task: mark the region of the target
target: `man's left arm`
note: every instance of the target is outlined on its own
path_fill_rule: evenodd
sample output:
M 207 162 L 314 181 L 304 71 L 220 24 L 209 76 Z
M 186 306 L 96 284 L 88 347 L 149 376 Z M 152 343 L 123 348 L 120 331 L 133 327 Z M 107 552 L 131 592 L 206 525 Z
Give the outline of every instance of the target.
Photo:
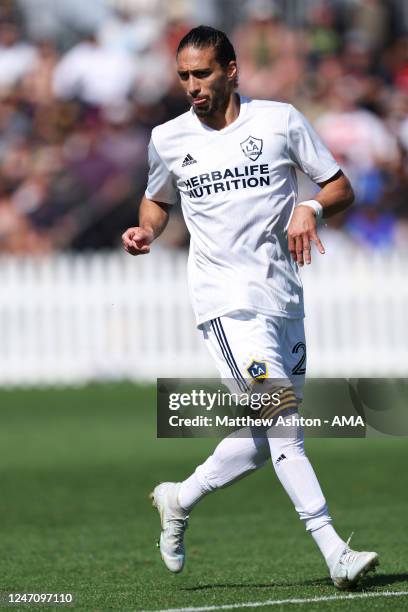
M 294 260 L 301 266 L 311 263 L 311 242 L 314 242 L 322 255 L 325 251 L 317 232 L 318 221 L 322 218 L 327 218 L 340 212 L 351 206 L 354 200 L 354 193 L 349 181 L 342 171 L 338 171 L 332 178 L 319 184 L 321 191 L 316 195 L 314 199 L 304 202 L 300 202 L 295 208 L 288 229 L 288 240 L 289 250 Z
M 323 218 L 327 218 L 343 211 L 353 204 L 354 198 L 354 193 L 350 182 L 341 170 L 329 180 L 318 184 L 321 190 L 314 199 L 323 206 Z
M 326 218 L 344 210 L 352 204 L 354 199 L 354 194 L 350 183 L 341 170 L 335 160 L 314 129 L 304 116 L 296 109 L 292 105 L 288 105 L 287 141 L 289 158 L 293 165 L 309 176 L 312 181 L 321 187 L 321 191 L 316 195 L 314 199 L 299 203 L 294 210 L 288 228 L 288 244 L 290 252 L 293 258 L 300 266 L 311 263 L 311 242 L 315 242 L 320 253 L 324 254 L 324 248 L 317 234 L 317 226 L 322 217 Z

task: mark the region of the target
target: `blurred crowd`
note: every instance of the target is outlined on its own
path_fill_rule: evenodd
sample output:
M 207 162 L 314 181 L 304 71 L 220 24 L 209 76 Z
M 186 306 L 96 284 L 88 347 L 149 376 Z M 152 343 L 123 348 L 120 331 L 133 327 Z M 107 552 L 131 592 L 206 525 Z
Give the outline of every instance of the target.
M 348 240 L 370 248 L 385 249 L 408 244 L 408 9 L 405 0 L 312 0 L 308 2 L 261 0 L 224 0 L 201 2 L 150 0 L 2 0 L 0 7 L 0 253 L 42 253 L 64 249 L 97 249 L 118 247 L 123 229 L 137 221 L 137 204 L 144 191 L 147 174 L 147 145 L 152 127 L 183 112 L 187 107 L 177 81 L 173 58 L 179 39 L 192 27 L 202 22 L 226 29 L 236 48 L 239 67 L 239 92 L 250 96 L 291 102 L 310 119 L 351 180 L 356 193 L 356 205 L 345 214 L 336 216 L 325 231 L 334 239 Z M 178 208 L 162 240 L 173 247 L 184 247 L 189 240 Z M 300 176 L 300 198 L 312 196 L 315 187 Z

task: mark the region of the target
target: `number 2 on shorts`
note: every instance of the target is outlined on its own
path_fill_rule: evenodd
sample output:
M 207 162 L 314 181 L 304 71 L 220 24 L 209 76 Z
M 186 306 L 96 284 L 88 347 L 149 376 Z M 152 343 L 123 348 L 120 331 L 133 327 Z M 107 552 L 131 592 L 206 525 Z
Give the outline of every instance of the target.
M 305 363 L 306 361 L 306 346 L 304 342 L 299 342 L 294 345 L 292 352 L 293 354 L 297 353 L 301 353 L 300 359 L 292 369 L 292 375 L 304 375 L 306 371 Z

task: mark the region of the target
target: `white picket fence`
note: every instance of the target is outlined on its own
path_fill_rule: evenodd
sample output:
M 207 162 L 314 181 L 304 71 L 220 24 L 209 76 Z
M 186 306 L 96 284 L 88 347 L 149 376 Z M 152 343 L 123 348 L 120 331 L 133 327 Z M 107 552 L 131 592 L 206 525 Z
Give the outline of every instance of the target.
M 126 378 L 139 381 L 153 380 L 159 377 L 180 377 L 217 375 L 195 327 L 186 284 L 186 257 L 184 253 L 157 249 L 148 256 L 134 258 L 118 252 L 88 255 L 57 255 L 45 258 L 18 258 L 4 257 L 0 259 L 0 385 L 75 384 L 88 381 Z M 366 254 L 348 249 L 336 257 L 318 257 L 303 274 L 307 315 L 308 376 L 408 376 L 408 284 L 406 278 L 408 252 L 386 255 Z

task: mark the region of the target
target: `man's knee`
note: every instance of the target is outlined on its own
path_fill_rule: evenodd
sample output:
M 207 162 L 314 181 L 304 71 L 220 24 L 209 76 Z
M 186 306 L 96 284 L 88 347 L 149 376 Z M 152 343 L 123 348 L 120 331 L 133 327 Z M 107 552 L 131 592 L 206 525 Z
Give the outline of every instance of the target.
M 269 459 L 269 449 L 266 439 L 262 442 L 257 440 L 242 438 L 234 438 L 230 437 L 223 440 L 217 447 L 214 452 L 204 463 L 197 467 L 196 474 L 202 486 L 209 491 L 224 487 L 252 472 L 263 466 Z

